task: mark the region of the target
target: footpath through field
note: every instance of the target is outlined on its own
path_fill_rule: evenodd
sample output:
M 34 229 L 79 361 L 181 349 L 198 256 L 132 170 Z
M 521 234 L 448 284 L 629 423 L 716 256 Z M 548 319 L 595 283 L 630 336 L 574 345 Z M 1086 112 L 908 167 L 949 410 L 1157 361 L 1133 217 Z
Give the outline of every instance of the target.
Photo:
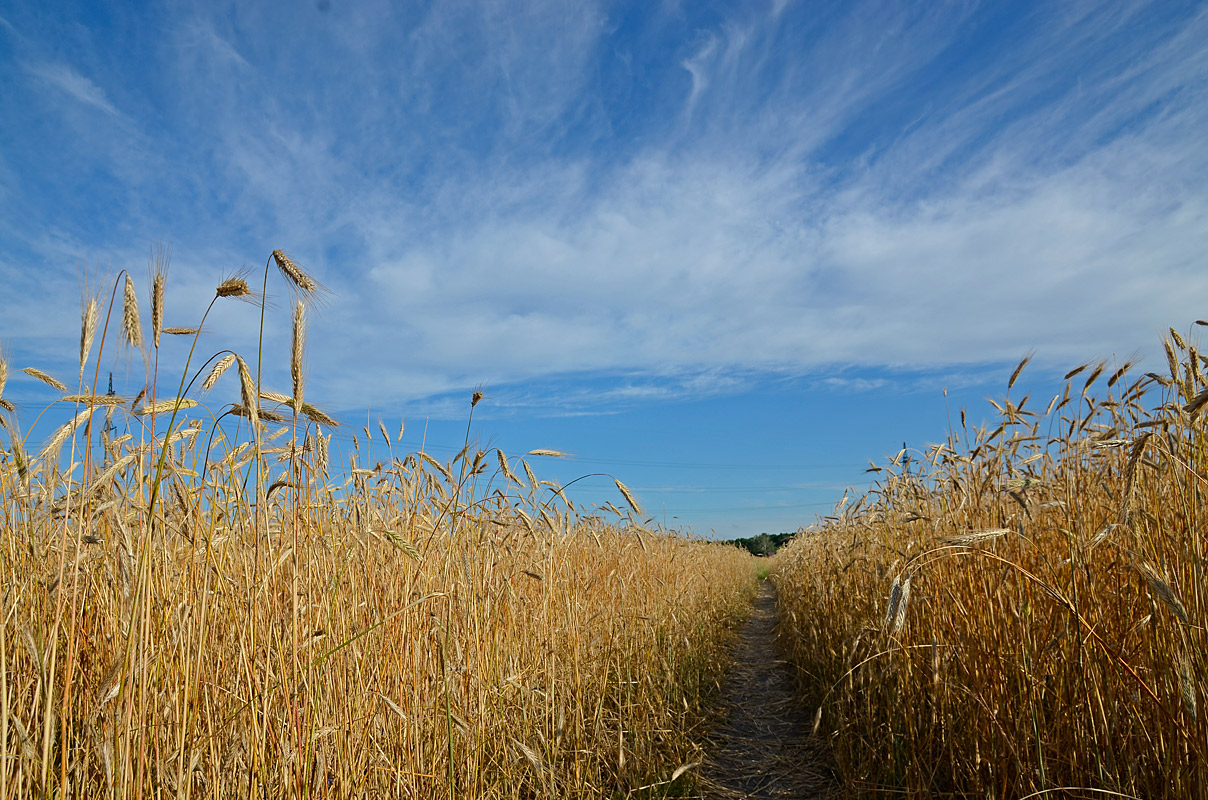
M 743 626 L 733 653 L 733 664 L 722 698 L 724 722 L 712 738 L 711 755 L 702 772 L 702 789 L 707 800 L 794 798 L 805 800 L 828 797 L 835 793 L 834 781 L 827 773 L 822 745 L 810 735 L 810 723 L 795 696 L 791 668 L 784 660 L 776 639 L 776 594 L 770 581 L 762 581 L 752 616 Z

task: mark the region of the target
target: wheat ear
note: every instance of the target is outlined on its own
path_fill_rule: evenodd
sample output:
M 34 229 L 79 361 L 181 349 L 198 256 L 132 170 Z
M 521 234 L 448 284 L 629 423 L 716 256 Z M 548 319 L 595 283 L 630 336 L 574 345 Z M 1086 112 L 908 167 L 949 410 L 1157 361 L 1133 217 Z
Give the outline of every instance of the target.
M 31 367 L 28 367 L 21 370 L 25 373 L 52 387 L 61 392 L 67 393 L 68 389 L 65 384 L 39 369 Z
M 640 506 L 634 498 L 628 487 L 618 479 L 614 478 L 614 483 L 629 505 L 638 516 L 642 516 L 643 512 Z
M 227 369 L 235 363 L 237 357 L 233 354 L 228 354 L 218 361 L 204 380 L 202 386 L 203 390 L 208 392 Z
M 57 429 L 40 452 L 39 458 L 45 461 L 51 456 L 56 454 L 65 442 L 85 420 L 89 418 L 93 410 L 93 407 L 86 407 L 72 419 Z
M 133 280 L 127 272 L 124 289 L 122 327 L 127 342 L 134 347 L 142 347 L 142 336 L 137 297 Z
M 279 249 L 274 249 L 272 253 L 272 258 L 279 270 L 293 286 L 306 295 L 313 297 L 317 296 L 323 287 L 310 276 L 287 255 Z
M 90 295 L 82 306 L 81 313 L 81 331 L 79 361 L 81 378 L 91 350 L 94 340 L 99 318 L 99 304 L 96 297 Z
M 241 396 L 242 402 L 246 410 L 246 414 L 251 421 L 253 429 L 257 428 L 259 423 L 258 393 L 255 382 L 245 361 L 240 357 L 235 355 L 240 379 Z
M 163 322 L 166 276 L 164 270 L 164 264 L 157 263 L 152 282 L 151 295 L 151 319 L 153 343 L 154 347 L 158 348 L 160 343 L 160 337 L 163 330 Z
M 293 322 L 293 330 L 291 354 L 291 372 L 294 409 L 299 410 L 303 402 L 304 382 L 304 353 L 306 329 L 305 313 L 306 309 L 304 304 L 300 299 L 295 306 Z
M 505 477 L 516 484 L 521 485 L 520 482 L 510 470 L 507 458 L 503 451 L 500 449 L 496 449 L 497 458 L 500 470 Z

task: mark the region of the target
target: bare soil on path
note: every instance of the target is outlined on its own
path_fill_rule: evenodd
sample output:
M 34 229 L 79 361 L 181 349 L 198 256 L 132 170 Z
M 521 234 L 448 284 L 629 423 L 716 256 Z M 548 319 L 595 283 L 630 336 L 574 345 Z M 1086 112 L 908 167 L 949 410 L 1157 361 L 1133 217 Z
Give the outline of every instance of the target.
M 837 797 L 837 786 L 828 769 L 824 745 L 811 735 L 810 723 L 795 694 L 792 668 L 784 659 L 775 630 L 777 615 L 775 590 L 769 581 L 762 581 L 753 612 L 741 630 L 733 652 L 733 666 L 722 692 L 722 723 L 711 737 L 710 756 L 702 768 L 700 787 L 706 800 L 793 798 L 805 800 Z

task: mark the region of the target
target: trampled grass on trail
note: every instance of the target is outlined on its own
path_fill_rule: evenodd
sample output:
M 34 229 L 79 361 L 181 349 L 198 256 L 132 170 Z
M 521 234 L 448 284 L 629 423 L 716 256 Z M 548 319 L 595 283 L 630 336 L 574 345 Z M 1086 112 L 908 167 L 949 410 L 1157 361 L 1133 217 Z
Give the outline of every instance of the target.
M 106 298 L 89 297 L 82 316 L 80 376 L 71 389 L 38 369 L 19 377 L 52 385 L 72 417 L 47 443 L 28 442 L 0 381 L 0 413 L 7 431 L 0 454 L 0 574 L 4 587 L 0 666 L 0 797 L 325 797 L 488 798 L 654 796 L 679 767 L 699 759 L 692 736 L 723 667 L 727 634 L 754 592 L 751 559 L 737 550 L 645 530 L 614 506 L 602 517 L 572 505 L 558 486 L 537 479 L 532 462 L 469 446 L 449 463 L 417 454 L 345 470 L 329 464 L 330 420 L 304 392 L 305 323 L 320 286 L 278 250 L 271 277 L 294 290 L 291 395 L 273 393 L 261 386 L 255 340 L 243 352 L 194 353 L 188 365 L 157 363 L 161 335 L 196 337 L 198 328 L 164 327 L 164 269 L 153 272 L 149 331 L 143 330 L 135 285 L 126 279 L 110 319 Z M 98 395 L 95 363 L 120 340 L 145 351 L 149 387 L 172 385 L 170 398 Z M 265 311 L 246 274 L 219 283 L 212 304 L 250 298 L 249 315 Z M 621 484 L 618 505 L 637 504 Z
M 991 430 L 962 427 L 912 475 L 894 467 L 882 472 L 875 491 L 842 509 L 823 526 L 806 532 L 779 555 L 773 577 L 780 591 L 782 622 L 795 662 L 814 689 L 808 702 L 850 785 L 862 794 L 899 788 L 914 796 L 1191 798 L 1208 796 L 1208 633 L 1208 598 L 1204 571 L 1208 537 L 1208 439 L 1204 359 L 1172 329 L 1165 373 L 1142 375 L 1092 364 L 1072 371 L 1056 398 L 1007 396 L 1000 404 L 1001 422 Z

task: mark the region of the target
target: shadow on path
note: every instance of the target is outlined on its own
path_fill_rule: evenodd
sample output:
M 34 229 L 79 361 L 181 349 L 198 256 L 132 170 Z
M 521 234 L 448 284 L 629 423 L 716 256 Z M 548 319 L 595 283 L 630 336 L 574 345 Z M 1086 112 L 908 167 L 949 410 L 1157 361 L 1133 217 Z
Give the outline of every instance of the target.
M 702 769 L 700 789 L 708 800 L 733 800 L 739 798 L 823 798 L 837 796 L 836 786 L 825 767 L 824 747 L 810 735 L 810 723 L 795 696 L 792 673 L 777 642 L 775 590 L 769 581 L 763 581 L 750 619 L 744 624 L 733 652 L 733 665 L 722 695 L 722 711 L 725 721 L 711 737 L 711 755 Z

